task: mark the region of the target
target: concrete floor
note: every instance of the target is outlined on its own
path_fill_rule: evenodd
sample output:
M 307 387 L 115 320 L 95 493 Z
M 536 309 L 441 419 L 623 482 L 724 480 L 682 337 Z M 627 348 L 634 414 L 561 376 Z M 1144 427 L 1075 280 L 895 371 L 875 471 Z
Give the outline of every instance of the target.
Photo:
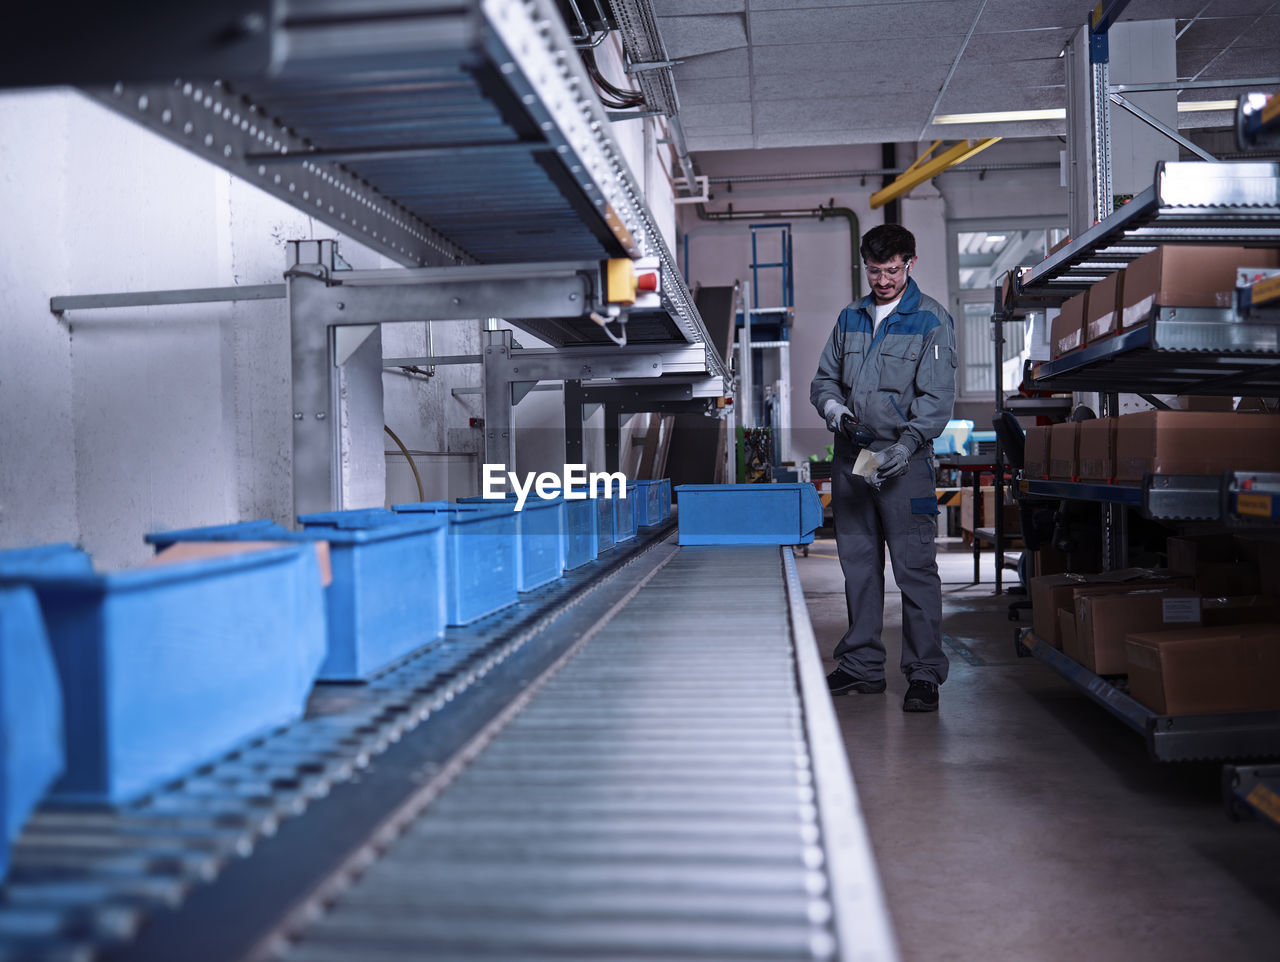
M 940 555 L 944 596 L 944 634 L 952 666 L 937 715 L 904 714 L 900 709 L 906 682 L 896 671 L 901 622 L 899 596 L 887 577 L 885 635 L 891 672 L 886 694 L 837 696 L 835 705 L 904 959 L 914 960 L 1159 960 L 1280 959 L 1280 831 L 1262 822 L 1233 823 L 1225 816 L 1220 796 L 1218 764 L 1161 764 L 1151 761 L 1140 738 L 1036 660 L 1015 658 L 1007 596 L 992 597 L 990 553 L 984 559 L 985 584 L 971 587 L 972 555 L 955 550 Z M 817 639 L 826 659 L 847 624 L 842 579 L 833 541 L 819 541 L 796 559 Z

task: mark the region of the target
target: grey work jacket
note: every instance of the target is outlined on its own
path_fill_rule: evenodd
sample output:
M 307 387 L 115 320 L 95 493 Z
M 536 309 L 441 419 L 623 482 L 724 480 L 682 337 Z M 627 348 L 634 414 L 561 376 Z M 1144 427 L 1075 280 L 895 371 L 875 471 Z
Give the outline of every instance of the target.
M 938 302 L 922 293 L 914 280 L 909 280 L 896 309 L 875 329 L 873 295 L 843 309 L 822 353 L 816 375 L 811 383 L 810 400 L 823 417 L 826 402 L 833 398 L 850 407 L 857 419 L 876 434 L 875 451 L 900 442 L 913 454 L 937 438 L 952 416 L 956 392 L 955 373 L 958 364 L 953 319 Z M 849 457 L 853 453 L 851 444 L 841 433 L 835 435 L 835 454 Z

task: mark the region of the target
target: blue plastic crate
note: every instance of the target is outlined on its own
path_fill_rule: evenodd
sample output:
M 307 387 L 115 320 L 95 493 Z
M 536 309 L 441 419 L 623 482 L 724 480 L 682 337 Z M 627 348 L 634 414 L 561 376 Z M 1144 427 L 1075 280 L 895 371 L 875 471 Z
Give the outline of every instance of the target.
M 59 543 L 0 552 L 0 580 L 16 581 L 20 582 L 39 575 L 64 576 L 92 575 L 94 570 L 90 557 L 82 549 L 67 543 Z
M 393 506 L 396 512 L 408 514 L 430 514 L 449 518 L 449 526 L 446 541 L 446 570 L 447 624 L 454 626 L 466 625 L 516 602 L 518 598 L 516 516 L 505 504 L 452 504 L 448 502 L 421 502 Z
M 679 544 L 684 545 L 773 544 L 784 545 L 808 544 L 814 540 L 813 532 L 822 524 L 823 512 L 816 488 L 812 484 L 800 483 L 762 484 L 735 484 L 680 485 L 675 488 L 679 506 Z
M 528 592 L 559 579 L 565 570 L 566 536 L 565 503 L 561 497 L 544 499 L 531 495 L 526 499 L 520 511 L 514 511 L 519 498 L 513 493 L 508 493 L 502 501 L 477 497 L 458 498 L 458 503 L 507 504 L 516 516 L 519 551 L 517 555 L 517 586 L 519 592 Z
M 615 527 L 615 513 L 612 499 L 604 498 L 594 498 L 589 501 L 594 507 L 596 514 L 597 556 L 613 548 L 616 542 Z
M 443 636 L 446 625 L 446 519 L 432 516 L 410 517 L 379 509 L 372 511 L 334 512 L 299 516 L 305 529 L 294 537 L 329 541 L 333 581 L 326 591 L 327 653 L 319 678 L 328 681 L 358 681 Z
M 17 586 L 0 588 L 0 743 L 4 744 L 0 756 L 0 881 L 7 872 L 10 843 L 19 835 L 26 820 L 64 769 L 63 707 L 57 671 L 37 600 L 30 588 Z
M 614 510 L 615 542 L 621 542 L 634 539 L 637 534 L 635 482 L 627 482 L 623 497 L 613 497 Z
M 273 540 L 282 541 L 328 541 L 333 580 L 325 590 L 326 654 L 317 679 L 324 681 L 359 681 L 443 635 L 445 628 L 445 579 L 444 542 L 446 519 L 410 519 L 381 508 L 303 515 L 304 530 L 296 533 L 265 520 L 150 534 L 146 540 L 161 547 L 179 541 Z
M 668 479 L 642 480 L 632 483 L 636 490 L 636 503 L 635 507 L 637 527 L 643 528 L 656 526 L 666 520 L 669 513 L 670 497 L 670 483 Z
M 564 500 L 566 529 L 565 548 L 565 570 L 571 570 L 595 560 L 598 551 L 597 538 L 597 507 L 594 501 L 590 499 Z
M 324 653 L 323 602 L 317 559 L 309 545 L 285 545 L 263 550 L 172 563 L 102 575 L 87 572 L 53 571 L 37 557 L 24 574 L 22 551 L 0 555 L 0 572 L 29 584 L 38 597 L 51 642 L 63 695 L 67 770 L 52 792 L 65 801 L 120 804 L 130 802 L 195 766 L 219 756 L 243 740 L 299 718 Z
M 144 536 L 145 542 L 154 546 L 159 551 L 176 543 L 183 542 L 234 541 L 257 540 L 279 540 L 281 536 L 286 536 L 290 533 L 288 529 L 268 519 L 254 520 L 227 524 L 149 533 Z

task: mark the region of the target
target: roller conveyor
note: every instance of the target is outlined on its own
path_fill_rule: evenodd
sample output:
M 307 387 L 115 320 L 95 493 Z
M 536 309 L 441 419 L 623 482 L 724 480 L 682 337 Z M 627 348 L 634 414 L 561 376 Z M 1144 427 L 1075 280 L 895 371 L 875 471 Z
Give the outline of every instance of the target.
M 405 266 L 519 265 L 625 257 L 657 258 L 662 276 L 661 306 L 630 312 L 629 341 L 650 344 L 709 344 L 705 328 L 565 30 L 553 0 L 288 0 L 256 16 L 257 29 L 270 43 L 228 46 L 224 62 L 192 57 L 199 73 L 172 79 L 161 32 L 152 37 L 156 47 L 126 63 L 96 66 L 102 86 L 88 85 L 86 90 L 102 104 Z M 612 344 L 598 323 L 582 316 L 509 318 L 553 346 Z M 710 373 L 723 374 L 722 365 L 710 351 Z M 41 79 L 45 68 L 27 63 Z
M 0 959 L 468 958 L 894 958 L 893 944 L 789 551 L 766 548 L 675 548 L 667 528 L 641 537 L 632 553 L 617 549 L 572 577 L 426 649 L 364 686 L 319 685 L 304 721 L 261 739 L 135 806 L 113 811 L 40 810 L 19 840 L 0 912 Z
M 835 774 L 817 770 L 792 641 L 792 610 L 775 548 L 686 548 L 672 554 L 596 632 L 580 640 L 473 743 L 474 760 L 423 788 L 388 833 L 385 852 L 361 851 L 315 900 L 295 913 L 298 923 L 266 957 L 302 962 L 344 959 L 487 958 L 799 959 L 891 956 L 892 944 L 871 876 L 858 905 L 837 904 L 830 874 L 844 875 L 853 859 L 869 867 L 865 848 L 825 844 L 817 779 Z M 840 930 L 852 913 L 858 917 L 857 932 Z

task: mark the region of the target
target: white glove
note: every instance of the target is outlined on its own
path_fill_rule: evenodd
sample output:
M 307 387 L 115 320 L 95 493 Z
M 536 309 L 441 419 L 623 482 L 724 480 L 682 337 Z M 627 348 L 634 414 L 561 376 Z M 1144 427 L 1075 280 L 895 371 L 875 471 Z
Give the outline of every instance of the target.
M 824 406 L 824 414 L 828 428 L 834 433 L 839 433 L 841 417 L 847 414 L 852 418 L 853 414 L 848 406 L 833 398 L 827 401 Z
M 887 480 L 906 474 L 908 470 L 909 453 L 906 447 L 900 443 L 896 443 L 879 452 L 880 464 L 872 478 L 872 483 L 877 486 Z

